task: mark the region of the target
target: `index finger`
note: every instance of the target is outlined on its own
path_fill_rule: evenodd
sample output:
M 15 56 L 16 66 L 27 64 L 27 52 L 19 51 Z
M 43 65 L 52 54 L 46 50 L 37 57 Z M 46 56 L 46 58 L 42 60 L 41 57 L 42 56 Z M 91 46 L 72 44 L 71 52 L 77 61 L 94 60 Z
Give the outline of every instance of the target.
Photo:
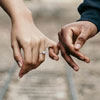
M 71 54 L 73 56 L 80 60 L 84 61 L 88 63 L 90 61 L 88 57 L 87 57 L 82 53 L 80 51 L 76 51 L 74 48 L 73 40 L 71 39 L 73 39 L 72 35 L 73 37 L 73 32 L 71 30 L 67 30 L 64 32 L 68 32 L 64 34 L 66 34 L 66 36 L 62 36 L 60 31 L 59 33 L 58 36 L 59 34 L 59 39 L 62 44 L 66 50 L 67 52 L 68 50 Z

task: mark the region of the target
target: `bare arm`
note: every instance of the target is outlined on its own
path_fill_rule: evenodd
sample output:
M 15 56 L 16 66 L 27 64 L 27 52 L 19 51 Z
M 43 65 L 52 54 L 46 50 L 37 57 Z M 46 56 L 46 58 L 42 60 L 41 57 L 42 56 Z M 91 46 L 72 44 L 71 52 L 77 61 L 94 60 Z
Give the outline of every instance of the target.
M 56 60 L 58 60 L 58 56 L 57 55 L 58 53 L 57 44 L 53 41 L 49 39 L 42 33 L 39 30 L 35 25 L 33 21 L 32 15 L 30 11 L 25 5 L 23 1 L 24 0 L 1 0 L 0 2 L 3 9 L 7 12 L 10 17 L 12 22 L 11 39 L 11 43 L 13 51 L 14 57 L 16 61 L 21 68 L 19 75 L 21 77 L 28 72 L 33 69 L 37 68 L 45 59 L 45 55 L 40 53 L 46 50 L 46 48 L 50 47 L 49 51 L 50 57 Z M 24 56 L 22 56 L 21 52 L 21 48 L 23 50 L 24 54 Z
M 15 21 L 15 20 L 18 20 L 21 16 L 24 16 L 24 17 L 27 16 L 27 17 L 30 16 L 31 17 L 31 13 L 30 10 L 25 6 L 25 4 L 23 3 L 23 0 L 14 0 L 12 1 L 12 0 L 0 0 L 1 7 L 4 9 L 8 14 L 11 17 L 11 20 Z M 24 16 L 24 15 L 26 15 Z

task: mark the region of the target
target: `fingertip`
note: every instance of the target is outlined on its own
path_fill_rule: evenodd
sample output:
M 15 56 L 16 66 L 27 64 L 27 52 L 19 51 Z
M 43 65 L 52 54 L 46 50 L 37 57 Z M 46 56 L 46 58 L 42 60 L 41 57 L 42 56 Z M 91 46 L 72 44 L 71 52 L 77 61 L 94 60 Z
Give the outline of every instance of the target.
M 90 59 L 88 57 L 80 55 L 82 56 L 78 57 L 81 58 L 79 59 L 87 63 L 90 63 Z
M 86 63 L 90 63 L 90 60 L 87 60 Z
M 19 77 L 22 78 L 23 76 L 23 74 L 21 73 L 19 73 Z
M 22 76 L 24 75 L 19 75 L 20 78 L 24 77 Z
M 56 55 L 52 56 L 54 55 L 49 55 L 50 58 L 57 61 L 58 59 L 59 61 L 59 57 L 55 56 Z
M 90 59 L 87 57 L 85 57 L 85 61 L 86 63 L 90 63 Z
M 22 72 L 22 68 L 19 73 L 19 77 L 22 78 L 23 77 Z
M 73 68 L 76 72 L 79 71 L 80 67 L 79 69 L 79 66 L 76 66 Z
M 79 67 L 75 68 L 75 71 L 78 72 L 79 71 Z
M 22 63 L 19 61 L 18 60 L 18 64 L 20 68 L 22 67 Z
M 59 60 L 59 57 L 57 56 L 56 55 L 53 59 L 57 61 Z
M 21 79 L 24 75 L 25 73 L 25 71 L 23 67 L 20 69 L 19 76 Z
M 49 48 L 49 57 L 53 59 L 54 60 L 58 59 L 57 58 L 57 56 L 52 48 Z
M 59 60 L 59 56 L 58 55 L 57 62 Z

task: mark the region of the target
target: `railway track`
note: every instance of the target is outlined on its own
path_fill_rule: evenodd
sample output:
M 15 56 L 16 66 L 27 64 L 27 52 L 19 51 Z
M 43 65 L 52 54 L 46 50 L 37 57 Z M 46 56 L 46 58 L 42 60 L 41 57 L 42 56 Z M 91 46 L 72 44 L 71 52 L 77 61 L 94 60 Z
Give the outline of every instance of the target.
M 27 97 L 31 97 L 27 99 L 30 100 L 32 100 L 32 98 L 38 98 L 38 100 L 43 100 L 44 98 L 49 100 L 50 97 L 50 99 L 52 98 L 56 98 L 57 96 L 56 94 L 55 96 L 57 86 L 56 83 L 57 85 L 56 81 L 52 81 L 55 80 L 56 80 L 56 77 L 60 75 L 55 76 L 55 78 L 52 72 L 52 74 L 50 73 L 46 73 L 47 77 L 46 78 L 45 74 L 42 74 L 45 72 L 41 73 L 39 76 L 39 73 L 35 73 L 36 76 L 32 77 L 34 76 L 30 76 L 35 80 L 31 80 L 30 83 L 30 84 L 26 82 L 26 84 L 24 87 L 22 86 L 19 91 L 16 91 L 23 95 L 24 94 L 29 96 Z M 5 97 L 8 91 L 10 83 L 13 81 L 12 78 L 12 77 L 14 74 L 16 70 L 17 69 L 15 64 L 8 70 L 9 71 L 5 73 L 7 73 L 7 77 L 5 78 L 4 82 L 1 83 L 4 85 L 1 85 L 0 94 L 0 100 L 4 100 Z M 69 100 L 78 100 L 77 95 L 75 88 L 74 82 L 73 81 L 72 70 L 68 67 L 67 66 L 66 79 L 67 80 L 66 85 L 68 86 L 69 94 L 70 98 L 69 96 Z M 36 77 L 39 80 L 42 80 L 42 81 L 40 81 L 40 83 L 35 81 Z M 62 98 L 58 96 L 58 100 L 60 100 L 60 99 L 65 100 L 67 100 L 63 98 L 63 99 Z M 47 79 L 49 78 L 50 79 L 51 76 L 53 78 L 50 82 L 50 80 Z M 59 90 L 63 92 L 64 91 L 63 89 Z M 45 81 L 47 80 L 49 81 L 47 82 L 44 82 Z M 43 78 L 41 79 L 41 75 L 43 77 Z M 43 79 L 44 77 L 44 81 L 43 80 Z M 59 96 L 59 91 L 58 94 Z M 26 79 L 25 81 L 27 81 Z M 19 98 L 18 100 L 20 100 Z M 38 83 L 40 84 L 37 84 Z
M 12 81 L 12 77 L 14 73 L 16 70 L 16 64 L 14 64 L 10 69 L 3 73 L 2 72 L 3 75 L 1 76 L 3 76 L 1 80 L 0 81 L 1 85 L 0 83 L 0 100 L 4 100 L 4 98 L 8 90 L 10 82 Z M 4 77 L 5 76 L 7 77 Z

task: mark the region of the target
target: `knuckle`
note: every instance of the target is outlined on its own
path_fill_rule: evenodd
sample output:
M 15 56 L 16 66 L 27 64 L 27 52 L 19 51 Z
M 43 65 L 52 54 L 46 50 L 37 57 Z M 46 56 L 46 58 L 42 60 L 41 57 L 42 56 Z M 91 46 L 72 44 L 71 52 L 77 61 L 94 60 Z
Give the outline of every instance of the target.
M 14 55 L 14 58 L 17 62 L 19 60 L 19 56 L 18 55 Z
M 36 46 L 40 44 L 40 40 L 38 39 L 32 42 L 33 47 L 34 46 Z
M 64 25 L 61 29 L 61 35 L 64 31 L 65 33 L 65 29 Z
M 80 35 L 79 40 L 84 42 L 86 40 L 85 36 L 81 36 Z
M 36 46 L 37 45 L 40 43 L 40 40 L 37 40 L 34 42 Z
M 25 64 L 30 65 L 33 63 L 29 60 L 25 60 Z
M 31 45 L 31 41 L 30 40 L 28 41 L 24 41 L 23 43 L 24 47 L 27 47 Z
M 45 38 L 41 38 L 40 40 L 41 42 L 45 42 L 47 40 Z
M 48 40 L 45 38 L 41 38 L 40 40 L 40 44 L 44 44 L 46 46 L 48 44 Z
M 34 66 L 36 66 L 37 65 L 37 61 L 32 61 L 31 65 Z
M 57 48 L 57 44 L 52 44 L 52 46 L 51 46 L 54 52 Z
M 72 28 L 70 26 L 66 25 L 67 26 L 63 26 L 61 29 L 61 35 L 64 35 L 62 34 L 70 30 Z
M 57 45 L 59 44 L 55 43 L 53 44 L 55 49 L 56 47 L 57 49 Z

